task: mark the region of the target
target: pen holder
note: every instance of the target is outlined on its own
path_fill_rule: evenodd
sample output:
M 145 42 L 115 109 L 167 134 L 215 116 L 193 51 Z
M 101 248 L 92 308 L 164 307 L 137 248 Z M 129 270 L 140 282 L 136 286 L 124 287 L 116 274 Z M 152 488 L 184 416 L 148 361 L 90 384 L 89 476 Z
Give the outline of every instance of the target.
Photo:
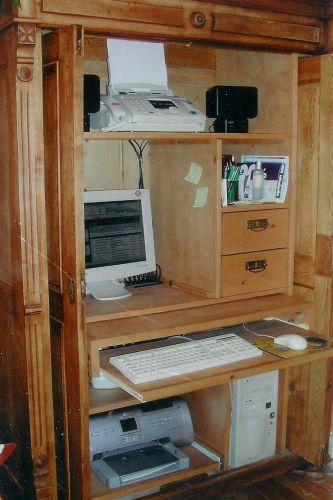
M 237 201 L 238 187 L 238 181 L 227 181 L 227 200 L 228 204 L 232 203 L 236 201 Z

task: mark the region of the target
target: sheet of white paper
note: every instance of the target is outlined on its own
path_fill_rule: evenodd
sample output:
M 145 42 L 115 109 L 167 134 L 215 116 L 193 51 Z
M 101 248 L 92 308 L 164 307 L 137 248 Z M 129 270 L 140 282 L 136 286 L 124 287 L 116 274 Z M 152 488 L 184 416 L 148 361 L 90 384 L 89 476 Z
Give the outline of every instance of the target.
M 115 85 L 124 84 L 131 88 L 136 86 L 136 84 L 154 85 L 167 87 L 167 72 L 164 51 L 164 44 L 159 42 L 148 42 L 119 39 L 107 39 L 110 84 Z

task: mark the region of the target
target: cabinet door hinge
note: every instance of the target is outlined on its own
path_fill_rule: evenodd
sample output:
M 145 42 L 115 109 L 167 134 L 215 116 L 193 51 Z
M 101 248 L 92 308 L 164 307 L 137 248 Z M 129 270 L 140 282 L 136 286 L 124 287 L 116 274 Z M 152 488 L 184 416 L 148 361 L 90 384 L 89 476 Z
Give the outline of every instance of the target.
M 81 298 L 84 299 L 86 298 L 86 281 L 84 276 L 82 277 L 81 278 L 80 284 L 81 286 Z
M 70 304 L 73 304 L 75 300 L 76 296 L 76 284 L 74 278 L 70 275 L 72 274 L 68 274 L 67 280 L 68 296 Z
M 78 24 L 76 31 L 76 48 L 78 55 L 81 55 L 82 51 L 83 39 L 83 27 L 79 25 Z

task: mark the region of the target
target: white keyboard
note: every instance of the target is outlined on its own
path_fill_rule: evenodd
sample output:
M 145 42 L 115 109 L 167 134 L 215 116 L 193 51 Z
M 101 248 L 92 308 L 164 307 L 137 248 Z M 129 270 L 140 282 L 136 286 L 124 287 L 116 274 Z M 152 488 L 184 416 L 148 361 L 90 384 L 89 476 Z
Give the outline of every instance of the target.
M 161 347 L 110 357 L 108 361 L 135 384 L 143 383 L 157 380 L 186 373 L 199 371 L 204 369 L 221 366 L 230 363 L 244 360 L 262 355 L 262 351 L 250 343 L 238 336 L 232 333 L 196 340 L 173 344 L 165 347 Z

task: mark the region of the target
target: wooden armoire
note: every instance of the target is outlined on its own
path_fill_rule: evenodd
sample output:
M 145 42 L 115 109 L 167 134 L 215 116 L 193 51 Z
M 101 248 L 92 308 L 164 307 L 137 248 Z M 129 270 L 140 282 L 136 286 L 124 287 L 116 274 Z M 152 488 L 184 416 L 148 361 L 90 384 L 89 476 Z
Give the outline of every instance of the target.
M 318 468 L 327 463 L 332 401 L 330 347 L 285 360 L 264 353 L 264 360 L 157 387 L 145 387 L 140 394 L 145 402 L 180 394 L 186 399 L 192 414 L 196 438 L 211 452 L 206 454 L 190 449 L 190 469 L 111 491 L 91 472 L 89 450 L 89 417 L 139 403 L 122 389 L 92 389 L 89 378 L 98 376 L 110 349 L 116 346 L 256 322 L 271 317 L 304 323 L 324 337 L 331 337 L 331 280 L 330 183 L 328 173 L 332 163 L 329 145 L 332 124 L 325 108 L 332 79 L 331 55 L 326 54 L 332 47 L 333 2 L 310 0 L 95 0 L 21 0 L 21 7 L 3 0 L 0 18 L 0 103 L 1 113 L 0 176 L 2 190 L 0 224 L 2 236 L 0 278 L 0 443 L 13 442 L 18 446 L 0 470 L 0 496 L 7 498 L 108 499 L 160 491 L 164 498 L 176 490 L 185 496 L 190 491 L 216 491 L 224 481 L 274 474 L 298 464 L 301 457 Z M 169 85 L 174 93 L 195 102 L 204 112 L 206 90 L 216 85 L 250 85 L 258 87 L 259 107 L 258 117 L 250 121 L 248 133 L 216 133 L 206 132 L 83 132 L 83 75 L 98 74 L 103 95 L 108 81 L 106 39 L 112 37 L 164 41 Z M 144 178 L 151 191 L 156 253 L 162 269 L 163 285 L 134 292 L 128 302 L 100 303 L 86 295 L 83 190 L 136 187 L 137 161 L 127 141 L 148 140 L 144 156 Z M 227 466 L 231 409 L 229 384 L 235 379 L 266 372 L 272 368 L 280 371 L 277 445 L 275 457 L 233 471 Z M 284 203 L 221 208 L 221 163 L 223 155 L 284 155 L 289 157 L 288 195 Z M 243 223 L 250 220 L 269 220 L 270 236 L 254 241 L 241 233 Z M 268 271 L 255 276 L 242 272 L 248 259 L 265 260 Z M 203 174 L 197 187 L 184 180 L 192 161 L 201 165 Z M 200 208 L 192 206 L 197 188 L 207 189 L 207 200 Z M 320 137 L 315 134 L 313 123 L 320 123 Z M 300 147 L 297 151 L 297 129 Z

